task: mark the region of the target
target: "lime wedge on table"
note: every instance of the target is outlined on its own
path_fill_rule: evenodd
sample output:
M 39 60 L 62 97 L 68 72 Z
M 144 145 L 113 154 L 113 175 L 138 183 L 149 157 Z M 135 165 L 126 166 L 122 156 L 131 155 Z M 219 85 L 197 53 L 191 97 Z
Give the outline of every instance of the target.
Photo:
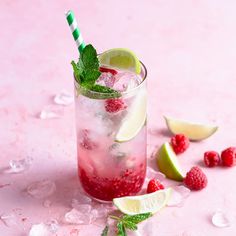
M 129 112 L 122 122 L 120 127 L 115 137 L 115 141 L 118 142 L 123 142 L 128 141 L 135 137 L 141 129 L 145 123 L 146 119 L 146 109 L 147 99 L 146 92 L 142 90 L 139 94 L 137 94 L 135 99 L 129 110 Z
M 178 181 L 182 181 L 183 179 L 183 175 L 177 159 L 176 155 L 168 142 L 167 142 L 162 145 L 157 154 L 157 164 L 160 171 L 165 174 L 168 178 Z
M 157 191 L 152 193 L 138 196 L 131 196 L 118 198 L 114 198 L 113 201 L 114 205 L 122 212 L 126 214 L 131 215 L 146 213 L 151 212 L 151 213 L 155 213 L 165 206 L 170 198 L 171 192 L 171 188 L 167 188 L 169 189 L 159 190 Z
M 167 117 L 163 117 L 165 118 L 168 129 L 174 134 L 176 134 L 180 133 L 186 135 L 190 140 L 199 141 L 207 138 L 214 134 L 217 130 L 218 128 L 217 126 L 202 124 L 198 123 L 194 123 L 186 121 L 175 119 Z
M 129 49 L 121 48 L 113 48 L 115 49 L 111 49 L 99 55 L 99 60 L 101 64 L 111 66 L 120 69 L 128 70 L 137 73 L 135 74 L 139 74 L 141 71 L 141 67 L 140 62 L 136 55 L 131 51 Z

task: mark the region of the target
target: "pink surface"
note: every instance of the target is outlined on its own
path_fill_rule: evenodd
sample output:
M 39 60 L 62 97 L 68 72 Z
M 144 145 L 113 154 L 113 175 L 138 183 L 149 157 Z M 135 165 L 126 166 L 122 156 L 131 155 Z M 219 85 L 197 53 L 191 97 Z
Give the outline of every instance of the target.
M 163 114 L 179 118 L 216 123 L 221 127 L 214 136 L 200 143 L 192 143 L 188 151 L 178 158 L 185 171 L 201 161 L 204 151 L 211 149 L 220 151 L 228 146 L 235 145 L 236 115 L 235 103 L 236 71 L 235 63 L 236 59 L 236 33 L 235 29 L 236 19 L 236 2 L 232 0 L 223 1 L 215 0 L 188 0 L 110 1 L 106 0 L 98 1 L 87 0 L 81 1 L 20 1 L 2 0 L 0 4 L 1 32 L 0 56 L 1 62 L 0 85 L 0 148 L 1 152 L 0 167 L 6 167 L 10 159 L 20 159 L 30 156 L 34 159 L 32 167 L 23 174 L 0 174 L 0 185 L 11 184 L 0 188 L 0 214 L 16 212 L 19 222 L 16 227 L 7 227 L 0 221 L 0 236 L 27 236 L 31 225 L 42 222 L 52 217 L 60 220 L 70 208 L 70 202 L 77 185 L 74 113 L 74 106 L 64 107 L 63 118 L 50 120 L 41 120 L 36 117 L 44 107 L 52 103 L 52 97 L 63 89 L 73 92 L 72 74 L 70 61 L 77 58 L 77 52 L 64 16 L 65 9 L 74 9 L 86 42 L 92 42 L 99 51 L 115 47 L 126 47 L 134 50 L 148 68 L 149 92 L 149 130 L 153 131 L 149 136 L 149 148 L 155 145 L 159 146 L 170 138 L 166 134 Z M 235 183 L 236 167 L 227 169 L 221 168 L 209 169 L 203 168 L 210 182 L 204 191 L 192 192 L 182 208 L 166 208 L 150 220 L 154 223 L 153 231 L 147 235 L 172 236 L 216 236 L 236 234 L 236 222 L 231 227 L 220 229 L 211 225 L 211 216 L 219 207 L 235 213 L 236 209 L 235 197 L 236 193 Z M 50 208 L 42 207 L 43 200 L 33 199 L 25 193 L 25 189 L 31 182 L 49 178 L 57 183 L 57 191 L 50 199 L 53 203 Z M 98 225 L 72 226 L 80 229 L 80 235 L 99 235 L 103 227 Z M 69 236 L 71 226 L 63 225 L 57 236 Z M 177 184 L 171 181 L 166 181 L 169 186 Z M 150 160 L 150 165 L 155 164 Z

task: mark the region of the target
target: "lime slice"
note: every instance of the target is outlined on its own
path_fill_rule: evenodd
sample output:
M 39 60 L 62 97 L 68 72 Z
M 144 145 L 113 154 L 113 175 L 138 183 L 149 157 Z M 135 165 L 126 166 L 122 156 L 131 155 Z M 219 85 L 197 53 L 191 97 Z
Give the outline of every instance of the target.
M 113 48 L 115 49 L 111 49 L 99 55 L 99 60 L 101 64 L 114 67 L 119 69 L 123 69 L 131 71 L 137 73 L 135 74 L 140 74 L 141 70 L 141 65 L 139 60 L 135 54 L 131 51 L 129 49 L 121 48 Z
M 183 179 L 183 175 L 179 164 L 175 153 L 174 152 L 172 148 L 168 142 L 165 142 L 161 147 L 158 153 L 157 154 L 157 164 L 160 171 L 165 174 L 168 178 L 178 181 L 182 181 Z
M 202 124 L 198 123 L 194 123 L 186 121 L 164 117 L 165 118 L 168 129 L 174 134 L 176 134 L 180 133 L 185 135 L 191 140 L 195 141 L 199 141 L 207 138 L 214 134 L 217 130 L 218 128 L 217 126 Z
M 138 196 L 131 196 L 118 198 L 114 198 L 113 201 L 114 205 L 122 212 L 126 214 L 131 215 L 146 213 L 151 212 L 151 213 L 155 213 L 165 206 L 170 198 L 171 193 L 172 189 L 168 188 L 169 189 L 159 190 L 157 191 L 152 193 Z
M 115 141 L 118 142 L 123 142 L 128 141 L 135 137 L 139 132 L 145 123 L 146 119 L 146 109 L 147 99 L 146 92 L 143 90 L 138 94 L 130 108 L 129 112 L 122 122 L 122 123 L 115 137 Z

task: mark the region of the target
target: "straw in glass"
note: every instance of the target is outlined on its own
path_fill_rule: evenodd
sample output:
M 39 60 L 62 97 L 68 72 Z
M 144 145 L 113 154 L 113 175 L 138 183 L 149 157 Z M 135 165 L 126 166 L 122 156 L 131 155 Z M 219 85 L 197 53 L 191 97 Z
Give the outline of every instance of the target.
M 74 39 L 76 43 L 78 49 L 80 53 L 81 53 L 85 46 L 84 39 L 83 41 L 82 35 L 78 27 L 77 22 L 74 15 L 73 11 L 69 10 L 66 14 L 65 13 L 67 21 L 72 33 Z

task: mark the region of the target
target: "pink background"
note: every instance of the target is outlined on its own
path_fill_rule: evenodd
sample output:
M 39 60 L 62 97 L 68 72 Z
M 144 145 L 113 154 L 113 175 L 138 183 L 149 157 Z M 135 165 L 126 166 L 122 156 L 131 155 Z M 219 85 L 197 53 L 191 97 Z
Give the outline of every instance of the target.
M 178 158 L 185 171 L 198 164 L 202 165 L 201 161 L 204 151 L 211 149 L 220 151 L 229 146 L 235 145 L 236 115 L 235 103 L 236 99 L 236 29 L 236 0 L 147 0 L 111 1 L 107 0 L 95 1 L 90 0 L 78 1 L 42 1 L 22 1 L 0 0 L 0 26 L 1 30 L 0 57 L 0 128 L 0 168 L 6 167 L 10 159 L 20 159 L 30 156 L 34 159 L 32 167 L 23 174 L 0 174 L 0 185 L 11 184 L 0 189 L 0 214 L 15 212 L 20 223 L 15 227 L 8 228 L 0 221 L 0 236 L 26 236 L 32 224 L 42 222 L 51 217 L 60 219 L 69 208 L 72 192 L 77 188 L 74 113 L 74 106 L 65 107 L 63 117 L 59 119 L 41 120 L 37 118 L 41 110 L 52 102 L 52 97 L 63 89 L 73 92 L 72 70 L 69 62 L 78 57 L 77 51 L 64 16 L 66 10 L 73 9 L 86 42 L 91 42 L 100 52 L 106 49 L 117 47 L 126 47 L 132 49 L 146 65 L 148 69 L 149 91 L 149 113 L 148 124 L 149 128 L 148 147 L 159 146 L 170 138 L 166 134 L 163 115 L 218 124 L 220 129 L 214 136 L 200 143 L 191 143 L 191 148 Z M 235 213 L 236 209 L 235 197 L 236 193 L 235 182 L 236 168 L 221 168 L 209 169 L 202 167 L 208 177 L 209 185 L 203 191 L 192 192 L 182 208 L 166 208 L 150 220 L 155 224 L 154 231 L 148 236 L 207 236 L 236 235 L 235 214 L 233 226 L 222 229 L 216 228 L 211 223 L 211 216 L 219 208 Z M 57 191 L 51 199 L 54 204 L 49 208 L 44 208 L 41 200 L 34 199 L 27 195 L 24 190 L 32 181 L 50 179 L 57 183 Z M 93 225 L 76 226 L 83 236 L 100 235 L 103 226 Z M 59 236 L 68 235 L 72 226 L 65 226 Z M 167 181 L 166 185 L 174 185 L 173 181 Z

